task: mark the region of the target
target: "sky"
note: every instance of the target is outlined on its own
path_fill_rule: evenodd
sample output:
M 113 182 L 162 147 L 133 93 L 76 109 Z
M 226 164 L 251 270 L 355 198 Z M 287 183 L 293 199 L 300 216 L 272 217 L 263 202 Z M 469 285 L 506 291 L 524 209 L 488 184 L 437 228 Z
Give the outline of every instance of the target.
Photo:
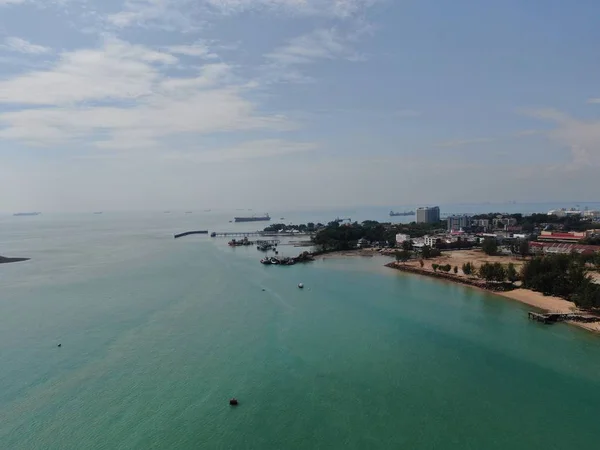
M 142 210 L 249 207 L 282 209 L 481 202 L 598 201 L 600 182 L 600 62 L 598 55 L 600 4 L 597 0 L 505 0 L 501 2 L 465 0 L 0 0 L 0 211 Z

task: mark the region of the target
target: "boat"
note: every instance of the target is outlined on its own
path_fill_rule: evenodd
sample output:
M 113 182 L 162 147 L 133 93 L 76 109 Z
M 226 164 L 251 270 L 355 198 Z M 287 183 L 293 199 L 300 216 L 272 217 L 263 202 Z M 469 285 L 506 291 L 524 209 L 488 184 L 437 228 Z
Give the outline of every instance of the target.
M 36 216 L 42 214 L 39 212 L 21 212 L 13 214 L 13 216 Z
M 298 286 L 298 288 L 303 289 L 304 287 L 303 283 L 299 283 Z
M 410 211 L 398 212 L 394 212 L 392 209 L 389 213 L 389 216 L 393 217 L 394 216 L 411 216 L 416 214 L 416 212 L 412 210 Z
M 234 221 L 237 222 L 253 222 L 266 221 L 270 221 L 271 219 L 269 215 L 270 214 L 267 214 L 263 216 L 259 216 L 239 217 L 234 217 Z
M 104 213 L 101 211 L 96 211 L 98 212 L 95 212 L 92 214 L 99 215 Z

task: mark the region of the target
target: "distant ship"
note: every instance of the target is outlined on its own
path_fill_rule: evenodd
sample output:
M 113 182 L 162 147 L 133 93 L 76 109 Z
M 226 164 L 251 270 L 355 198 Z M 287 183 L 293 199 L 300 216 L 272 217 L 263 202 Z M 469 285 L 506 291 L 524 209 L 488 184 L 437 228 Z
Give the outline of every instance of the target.
M 270 221 L 271 219 L 268 213 L 264 216 L 260 216 L 242 217 L 235 217 L 234 220 L 236 222 L 251 222 L 266 221 Z
M 92 214 L 99 215 L 104 213 L 101 211 L 96 211 L 98 212 L 95 212 Z
M 42 214 L 39 212 L 21 212 L 13 214 L 13 216 L 36 216 Z
M 389 214 L 389 216 L 393 217 L 394 216 L 411 216 L 416 214 L 415 211 L 410 211 L 398 212 L 390 211 Z

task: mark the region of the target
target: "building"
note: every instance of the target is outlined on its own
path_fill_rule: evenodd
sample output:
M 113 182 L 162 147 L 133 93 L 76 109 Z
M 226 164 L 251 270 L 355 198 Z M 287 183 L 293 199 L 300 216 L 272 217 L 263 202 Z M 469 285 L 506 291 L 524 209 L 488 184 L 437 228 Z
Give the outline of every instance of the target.
M 487 230 L 490 228 L 490 220 L 488 219 L 476 219 L 474 220 L 473 220 L 471 225 L 474 227 L 484 228 L 482 229 Z
M 575 252 L 582 254 L 591 254 L 598 253 L 598 246 L 576 244 L 574 243 L 541 242 L 530 242 L 530 251 L 535 254 L 546 253 L 556 253 L 569 254 Z
M 403 242 L 411 240 L 410 235 L 406 234 L 396 234 L 396 244 L 399 246 L 401 246 Z
M 466 215 L 451 215 L 453 216 L 448 216 L 447 221 L 447 232 L 458 231 L 464 229 L 470 226 L 470 216 Z
M 431 236 L 427 235 L 423 237 L 424 243 L 424 244 L 432 248 L 435 247 L 436 247 L 436 245 L 440 240 L 440 238 L 436 236 Z
M 553 242 L 566 242 L 575 243 L 581 241 L 587 237 L 587 232 L 564 232 L 546 231 L 542 231 L 538 237 L 538 241 Z
M 417 208 L 416 215 L 417 223 L 435 223 L 440 221 L 440 208 L 437 206 L 433 207 L 421 207 Z
M 493 224 L 494 228 L 499 229 L 507 229 L 510 227 L 514 227 L 517 223 L 517 219 L 508 217 L 506 218 L 502 217 L 498 217 L 498 218 L 493 219 Z

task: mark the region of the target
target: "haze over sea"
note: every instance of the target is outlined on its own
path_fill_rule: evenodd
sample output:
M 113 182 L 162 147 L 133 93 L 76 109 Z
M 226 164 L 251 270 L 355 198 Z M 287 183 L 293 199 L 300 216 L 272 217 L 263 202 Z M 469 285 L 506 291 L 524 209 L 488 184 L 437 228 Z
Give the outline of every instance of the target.
M 546 326 L 528 321 L 525 306 L 477 290 L 385 269 L 383 258 L 334 258 L 291 267 L 269 267 L 259 264 L 260 253 L 253 247 L 230 249 L 224 239 L 196 236 L 175 240 L 172 233 L 196 229 L 225 230 L 253 230 L 266 224 L 229 224 L 233 215 L 252 214 L 248 211 L 213 212 L 47 214 L 31 217 L 0 216 L 0 255 L 31 257 L 31 262 L 0 265 L 0 449 L 401 449 L 553 449 L 598 448 L 597 410 L 600 405 L 600 337 L 565 325 Z M 327 221 L 337 217 L 389 220 L 387 208 L 341 211 L 270 212 L 274 221 L 285 216 L 285 222 Z M 442 212 L 546 211 L 566 204 L 442 205 Z M 237 409 L 227 405 L 233 395 L 241 401 Z M 303 249 L 282 246 L 282 252 L 294 254 Z M 599 205 L 579 203 L 594 209 Z

